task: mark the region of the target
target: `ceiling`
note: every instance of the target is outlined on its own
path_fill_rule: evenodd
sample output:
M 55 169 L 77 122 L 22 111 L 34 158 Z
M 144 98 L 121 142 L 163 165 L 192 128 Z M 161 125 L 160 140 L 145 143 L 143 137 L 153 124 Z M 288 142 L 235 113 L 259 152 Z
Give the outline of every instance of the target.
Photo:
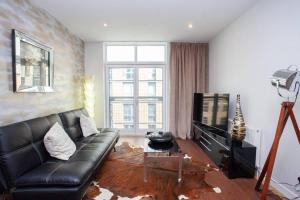
M 256 0 L 31 0 L 33 4 L 47 11 L 61 22 L 75 34 L 85 41 L 174 41 L 207 42 L 225 27 L 249 8 Z M 193 28 L 188 28 L 188 23 L 192 23 Z M 107 23 L 107 27 L 104 27 L 104 23 Z

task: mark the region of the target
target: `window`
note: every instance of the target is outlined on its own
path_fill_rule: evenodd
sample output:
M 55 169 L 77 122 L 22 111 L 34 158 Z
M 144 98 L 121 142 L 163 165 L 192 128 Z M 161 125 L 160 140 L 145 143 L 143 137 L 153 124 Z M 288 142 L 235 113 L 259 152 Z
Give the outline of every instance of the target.
M 156 105 L 154 104 L 148 104 L 148 123 L 149 121 L 148 128 L 151 129 L 156 128 L 156 124 L 155 126 L 156 120 Z
M 156 69 L 152 69 L 152 70 L 151 74 L 152 72 L 151 77 L 153 80 L 156 80 Z
M 209 108 L 209 102 L 208 101 L 204 101 L 203 104 L 203 110 L 204 112 L 208 112 Z
M 149 124 L 148 127 L 148 129 L 156 129 L 156 125 L 154 124 Z
M 156 94 L 156 83 L 154 82 L 148 82 L 148 96 L 155 96 Z
M 134 78 L 134 72 L 132 68 L 128 68 L 130 69 L 126 69 L 126 79 L 129 80 L 133 80 Z
M 41 85 L 40 82 L 40 78 L 38 77 L 33 77 L 33 81 L 32 85 L 34 86 L 38 86 Z
M 21 85 L 24 86 L 25 84 L 25 77 L 21 77 Z
M 203 117 L 202 123 L 203 122 L 204 124 L 208 124 L 208 118 L 207 117 Z
M 227 119 L 228 118 L 225 117 L 221 118 L 219 125 L 220 124 L 227 124 Z
M 107 58 L 106 56 L 107 63 L 108 62 L 130 62 L 134 61 L 135 51 L 134 46 L 107 46 L 106 51 Z
M 124 104 L 123 106 L 124 112 L 123 110 L 124 118 L 124 122 L 133 122 L 133 105 L 131 104 Z
M 137 60 L 140 62 L 152 62 L 150 61 L 159 62 L 164 62 L 165 60 L 165 46 L 137 46 Z
M 134 121 L 133 106 L 132 104 L 124 104 L 123 107 L 123 114 L 124 128 L 125 128 L 129 129 L 134 127 L 133 125 Z
M 40 77 L 41 75 L 40 70 L 40 66 L 34 66 L 33 69 L 33 76 L 36 77 Z
M 107 115 L 109 118 L 109 127 L 123 129 L 123 132 L 127 130 L 134 133 L 144 133 L 146 129 L 164 129 L 165 120 L 165 85 L 164 74 L 166 63 L 166 45 L 161 43 L 156 45 L 121 45 L 119 44 L 109 43 L 105 45 L 105 61 L 107 76 L 107 100 L 109 107 Z
M 31 74 L 30 75 L 31 72 L 30 71 L 31 67 L 29 66 L 25 66 L 25 76 L 30 76 Z
M 132 96 L 133 94 L 133 83 L 125 82 L 123 82 L 123 92 L 124 96 Z

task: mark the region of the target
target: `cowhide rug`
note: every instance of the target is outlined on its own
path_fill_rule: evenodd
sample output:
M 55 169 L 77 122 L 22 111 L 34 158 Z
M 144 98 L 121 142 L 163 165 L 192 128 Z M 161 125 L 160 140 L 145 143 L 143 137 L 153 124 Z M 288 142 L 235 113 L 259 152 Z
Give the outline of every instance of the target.
M 162 162 L 152 163 L 148 174 L 148 181 L 146 184 L 144 181 L 143 148 L 131 146 L 127 143 L 123 143 L 122 145 L 115 147 L 117 148 L 116 152 L 112 152 L 108 157 L 104 164 L 96 173 L 93 184 L 89 186 L 83 199 L 86 200 L 167 200 L 198 199 L 203 192 L 212 192 L 221 193 L 221 188 L 214 188 L 207 184 L 204 179 L 206 173 L 217 169 L 203 163 L 192 161 L 194 160 L 186 155 L 184 160 L 183 169 L 183 182 L 180 184 L 177 183 L 177 171 L 178 163 Z

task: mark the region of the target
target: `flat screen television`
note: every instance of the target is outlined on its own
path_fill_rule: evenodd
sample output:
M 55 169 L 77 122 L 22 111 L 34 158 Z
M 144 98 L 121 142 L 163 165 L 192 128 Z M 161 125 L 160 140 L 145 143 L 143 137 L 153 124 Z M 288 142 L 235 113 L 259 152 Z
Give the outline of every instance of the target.
M 194 93 L 194 98 L 193 117 L 193 121 L 197 122 L 210 127 L 220 129 L 224 131 L 228 131 L 228 118 L 229 98 L 229 94 L 206 93 L 205 93 Z

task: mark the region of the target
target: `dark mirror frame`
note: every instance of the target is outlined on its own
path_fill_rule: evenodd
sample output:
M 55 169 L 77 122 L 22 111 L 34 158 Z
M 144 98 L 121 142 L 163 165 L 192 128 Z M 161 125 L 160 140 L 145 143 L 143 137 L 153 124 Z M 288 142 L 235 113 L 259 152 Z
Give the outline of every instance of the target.
M 13 91 L 16 92 L 25 93 L 23 92 L 30 93 L 40 93 L 53 92 L 54 68 L 53 59 L 54 53 L 53 48 L 52 48 L 29 36 L 21 32 L 14 29 L 12 31 L 12 54 L 13 76 Z M 48 52 L 48 76 L 49 80 L 47 85 L 41 85 L 29 87 L 25 89 L 22 89 L 18 88 L 17 81 L 17 76 L 16 72 L 22 70 L 17 68 L 22 66 L 21 65 L 20 56 L 16 53 L 21 51 L 20 42 L 24 42 L 34 46 Z

